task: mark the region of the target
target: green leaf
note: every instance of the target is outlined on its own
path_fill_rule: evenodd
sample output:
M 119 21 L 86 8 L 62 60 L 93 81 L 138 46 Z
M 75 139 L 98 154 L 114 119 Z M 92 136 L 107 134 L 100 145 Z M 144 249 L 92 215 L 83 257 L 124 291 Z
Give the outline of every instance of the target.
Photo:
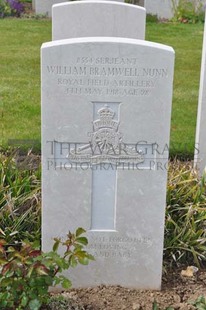
M 7 260 L 3 258 L 0 258 L 0 265 L 2 265 L 8 262 L 7 261 Z
M 66 278 L 65 277 L 61 283 L 63 288 L 67 289 L 71 287 L 72 285 L 71 281 L 68 279 Z
M 84 251 L 78 251 L 80 250 L 74 252 L 74 253 L 77 258 L 82 258 L 87 257 L 86 252 Z
M 87 258 L 90 260 L 93 260 L 94 262 L 95 259 L 93 255 L 89 254 L 87 254 Z
M 38 299 L 34 299 L 30 301 L 29 304 L 29 309 L 32 310 L 39 310 L 42 304 Z
M 74 253 L 77 258 L 80 259 L 78 258 L 82 259 L 87 258 L 89 260 L 95 260 L 93 256 L 90 254 L 89 254 L 85 251 L 75 251 Z
M 5 293 L 0 293 L 0 306 L 4 307 L 9 305 L 9 303 L 12 307 L 13 303 L 12 301 L 8 301 L 12 299 L 11 294 L 8 292 L 3 292 Z
M 86 245 L 88 244 L 88 241 L 86 237 L 80 237 L 76 239 L 75 242 L 77 242 L 81 244 Z
M 60 243 L 61 240 L 59 239 L 55 239 L 55 242 L 53 246 L 53 251 L 56 252 L 58 250 Z
M 205 310 L 206 309 L 206 305 L 204 304 L 197 304 L 196 306 L 197 310 Z
M 159 310 L 156 300 L 153 304 L 153 306 L 152 310 Z
M 69 265 L 68 260 L 67 262 L 64 258 L 60 258 L 55 261 L 55 262 L 58 266 L 59 268 L 64 269 L 64 270 L 69 268 Z
M 23 296 L 22 300 L 21 301 L 21 306 L 25 307 L 27 305 L 28 301 L 28 297 L 27 296 Z
M 51 276 L 47 276 L 45 279 L 45 283 L 49 286 L 52 286 L 53 282 L 53 278 Z
M 83 228 L 79 227 L 76 231 L 76 237 L 77 237 L 86 232 Z
M 61 280 L 59 277 L 55 276 L 52 283 L 54 287 L 55 286 L 57 285 L 60 284 Z
M 75 257 L 73 256 L 74 255 L 70 256 L 69 262 L 71 266 L 72 268 L 73 266 L 73 268 L 77 266 L 77 262 Z
M 32 273 L 34 269 L 34 266 L 31 266 L 28 270 L 27 277 L 30 278 Z
M 8 304 L 7 300 L 3 299 L 5 300 L 0 300 L 0 304 L 2 307 L 6 307 Z
M 40 248 L 40 244 L 39 240 L 35 240 L 32 244 L 33 249 L 37 249 L 38 251 Z
M 6 277 L 4 278 L 0 281 L 0 287 L 3 288 L 1 287 L 6 287 L 11 284 L 12 285 L 13 284 L 13 280 L 12 277 L 7 277 L 9 278 Z
M 89 259 L 87 257 L 83 257 L 82 259 L 82 257 L 78 257 L 78 262 L 83 265 L 88 265 L 89 263 Z
M 195 300 L 193 304 L 196 305 L 197 303 L 201 303 L 202 302 L 202 298 L 203 296 L 202 295 L 200 296 Z

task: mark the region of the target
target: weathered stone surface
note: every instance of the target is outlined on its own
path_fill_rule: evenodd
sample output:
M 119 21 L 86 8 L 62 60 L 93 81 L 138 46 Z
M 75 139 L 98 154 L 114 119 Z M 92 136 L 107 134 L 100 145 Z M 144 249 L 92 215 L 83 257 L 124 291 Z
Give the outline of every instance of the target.
M 102 284 L 151 289 L 160 289 L 161 283 L 164 225 L 167 173 L 166 167 L 168 155 L 166 151 L 169 140 L 174 60 L 174 52 L 172 48 L 158 44 L 137 40 L 117 38 L 81 38 L 44 43 L 42 47 L 42 123 L 43 205 L 42 232 L 43 250 L 51 249 L 52 237 L 64 237 L 69 230 L 73 231 L 78 227 L 86 228 L 89 241 L 88 250 L 97 259 L 87 267 L 81 266 L 69 271 L 68 275 L 72 280 L 74 287 L 86 287 Z

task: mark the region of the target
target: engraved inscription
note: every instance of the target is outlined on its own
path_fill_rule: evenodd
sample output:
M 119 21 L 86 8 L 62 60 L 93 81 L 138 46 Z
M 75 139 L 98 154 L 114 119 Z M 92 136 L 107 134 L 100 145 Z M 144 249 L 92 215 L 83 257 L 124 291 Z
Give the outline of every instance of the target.
M 91 96 L 96 95 L 101 96 L 126 97 L 130 96 L 134 97 L 145 96 L 149 96 L 152 94 L 152 90 L 157 86 L 158 80 L 164 79 L 168 77 L 168 68 L 142 67 L 141 66 L 136 58 L 117 58 L 101 57 L 97 58 L 83 57 L 77 57 L 72 63 L 61 65 L 56 64 L 52 65 L 47 65 L 47 72 L 53 76 L 54 76 L 56 83 L 66 95 L 78 95 Z
M 121 236 L 115 237 L 109 236 L 111 237 L 107 237 L 103 236 L 105 237 L 91 237 L 91 240 L 89 240 L 89 244 L 87 247 L 88 251 L 96 258 L 101 257 L 108 258 L 112 257 L 131 258 L 136 257 L 138 249 L 142 246 L 147 247 L 147 248 L 151 247 L 153 243 L 151 238 L 149 237 L 142 236 L 138 237 L 125 237 Z

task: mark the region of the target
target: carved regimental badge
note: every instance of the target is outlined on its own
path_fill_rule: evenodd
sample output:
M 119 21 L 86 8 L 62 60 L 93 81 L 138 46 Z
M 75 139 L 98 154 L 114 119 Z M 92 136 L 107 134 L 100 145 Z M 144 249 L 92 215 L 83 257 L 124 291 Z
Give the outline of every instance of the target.
M 88 144 L 82 145 L 76 148 L 71 149 L 67 157 L 70 162 L 79 163 L 89 163 L 94 165 L 102 163 L 112 164 L 131 163 L 143 163 L 145 159 L 143 153 L 137 150 L 135 144 L 127 144 L 123 142 L 123 137 L 119 130 L 119 121 L 114 119 L 115 112 L 106 104 L 101 108 L 97 112 L 99 119 L 93 121 L 93 132 L 88 134 L 91 138 Z

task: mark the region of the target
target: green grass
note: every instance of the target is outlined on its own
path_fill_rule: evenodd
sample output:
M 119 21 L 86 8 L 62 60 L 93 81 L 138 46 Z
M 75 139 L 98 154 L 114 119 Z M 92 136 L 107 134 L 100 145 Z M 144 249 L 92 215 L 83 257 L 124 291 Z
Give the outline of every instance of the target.
M 51 24 L 49 20 L 0 19 L 0 26 L 1 39 L 0 52 L 0 94 L 1 122 L 1 145 L 5 145 L 9 139 L 37 139 L 40 141 L 40 57 L 40 47 L 43 42 L 51 40 Z
M 194 150 L 197 110 L 200 72 L 203 31 L 203 24 L 150 24 L 147 25 L 147 32 L 146 39 L 152 41 L 169 45 L 173 47 L 176 53 L 173 101 L 171 132 L 171 155 L 179 154 L 189 158 L 193 158 Z
M 51 40 L 51 21 L 47 20 L 23 19 L 0 19 L 0 26 L 1 41 L 0 48 L 0 116 L 1 118 L 0 145 L 6 145 L 9 139 L 35 139 L 40 140 L 40 47 L 42 43 Z M 170 45 L 175 49 L 176 55 L 173 104 L 171 134 L 171 156 L 178 153 L 186 156 L 193 157 L 197 108 L 200 70 L 203 29 L 203 24 L 187 25 L 189 24 L 163 24 L 147 23 L 146 39 L 152 41 Z

